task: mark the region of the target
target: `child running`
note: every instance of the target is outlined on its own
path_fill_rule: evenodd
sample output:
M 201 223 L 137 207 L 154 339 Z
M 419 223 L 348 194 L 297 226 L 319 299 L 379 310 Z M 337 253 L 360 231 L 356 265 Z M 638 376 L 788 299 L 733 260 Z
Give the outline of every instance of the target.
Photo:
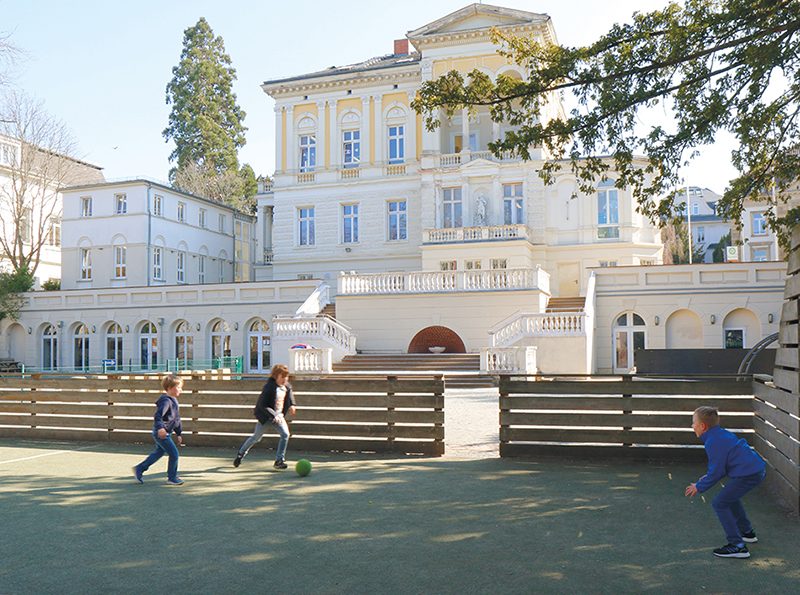
M 692 429 L 703 442 L 709 459 L 708 473 L 695 483 L 691 483 L 686 489 L 685 495 L 690 497 L 708 490 L 722 478 L 726 476 L 730 479 L 714 499 L 712 505 L 726 534 L 728 544 L 712 551 L 714 555 L 720 557 L 746 558 L 750 556 L 746 543 L 757 543 L 757 538 L 740 500 L 745 494 L 759 485 L 765 479 L 766 467 L 764 460 L 747 444 L 746 440 L 737 438 L 735 434 L 719 426 L 719 414 L 716 408 L 704 406 L 697 409 L 693 415 Z
M 165 392 L 156 403 L 156 412 L 154 418 L 153 436 L 156 446 L 155 450 L 141 463 L 133 468 L 134 476 L 139 483 L 143 483 L 142 474 L 166 453 L 169 457 L 167 485 L 180 485 L 184 483 L 177 475 L 179 453 L 176 446 L 171 437 L 173 430 L 177 436 L 177 444 L 180 445 L 182 441 L 182 432 L 178 398 L 182 391 L 183 379 L 175 375 L 168 375 L 161 380 L 162 387 Z
M 268 424 L 274 425 L 280 436 L 274 469 L 286 469 L 285 454 L 290 434 L 285 415 L 295 413 L 294 401 L 291 387 L 288 383 L 289 373 L 288 367 L 282 364 L 276 364 L 272 369 L 271 374 L 258 399 L 254 412 L 257 421 L 253 435 L 248 438 L 240 448 L 233 462 L 234 467 L 239 467 L 243 458 L 245 457 L 252 446 L 261 439 Z

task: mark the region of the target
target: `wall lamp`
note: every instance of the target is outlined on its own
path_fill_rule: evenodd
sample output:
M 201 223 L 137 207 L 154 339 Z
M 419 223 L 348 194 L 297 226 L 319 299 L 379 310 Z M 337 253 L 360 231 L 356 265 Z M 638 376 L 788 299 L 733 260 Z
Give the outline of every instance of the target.
M 351 248 L 350 247 L 346 247 L 345 250 L 348 254 L 349 253 L 351 252 Z
M 92 334 L 93 333 L 96 333 L 96 326 L 93 325 L 91 329 Z
M 713 313 L 710 317 L 710 322 L 712 325 L 715 324 L 716 320 L 715 314 L 714 316 Z
M 201 327 L 201 325 L 202 324 L 198 323 L 196 325 L 196 330 L 199 331 L 200 331 Z
M 771 313 L 769 314 L 768 315 L 768 321 L 769 323 L 773 323 L 774 317 L 772 313 Z
M 32 327 L 28 327 L 27 331 L 29 335 L 32 334 Z
M 238 322 L 235 322 L 234 325 L 234 330 L 237 331 L 239 330 L 239 326 Z
M 655 326 L 658 326 L 660 322 L 659 316 L 655 316 L 654 318 L 654 322 Z
M 125 331 L 126 333 L 130 332 L 130 326 L 128 325 L 125 326 Z

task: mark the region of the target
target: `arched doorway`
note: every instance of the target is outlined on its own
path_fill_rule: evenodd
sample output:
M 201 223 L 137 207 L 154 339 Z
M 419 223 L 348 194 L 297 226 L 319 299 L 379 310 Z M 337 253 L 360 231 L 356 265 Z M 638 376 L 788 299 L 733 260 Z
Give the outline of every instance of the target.
M 444 353 L 467 353 L 462 340 L 454 331 L 442 326 L 432 326 L 419 331 L 410 342 L 408 349 L 408 354 L 423 353 L 427 354 L 430 353 L 429 347 L 444 347 Z

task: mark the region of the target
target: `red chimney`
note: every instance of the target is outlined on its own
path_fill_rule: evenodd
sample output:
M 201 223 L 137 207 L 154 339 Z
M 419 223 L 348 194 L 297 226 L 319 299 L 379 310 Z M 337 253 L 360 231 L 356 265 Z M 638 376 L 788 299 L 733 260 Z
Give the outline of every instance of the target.
M 396 56 L 409 54 L 409 43 L 407 39 L 394 40 L 394 55 Z

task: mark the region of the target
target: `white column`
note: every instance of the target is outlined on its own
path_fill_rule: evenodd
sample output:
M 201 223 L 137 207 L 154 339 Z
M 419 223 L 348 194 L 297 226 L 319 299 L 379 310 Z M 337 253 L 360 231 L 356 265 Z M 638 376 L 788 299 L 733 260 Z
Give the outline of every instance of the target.
M 295 155 L 297 140 L 294 133 L 294 118 L 293 116 L 294 106 L 288 106 L 285 108 L 286 118 L 286 167 L 288 171 L 295 171 L 299 170 L 299 163 L 295 160 Z
M 462 202 L 462 227 L 471 227 L 473 224 L 473 206 L 471 203 L 469 187 L 469 183 L 467 179 L 462 180 L 462 194 L 461 198 Z
M 503 202 L 502 187 L 499 175 L 492 175 L 492 195 L 490 204 L 491 206 L 486 219 L 487 225 L 500 225 L 504 223 L 503 218 Z
M 409 100 L 409 115 L 406 127 L 405 144 L 405 159 L 407 162 L 412 161 L 418 161 L 419 158 L 416 152 L 417 148 L 416 143 L 416 124 L 417 120 L 416 113 L 410 106 L 411 102 L 416 98 L 417 90 L 407 92 Z
M 467 108 L 462 108 L 461 115 L 462 113 L 462 153 L 469 153 L 470 149 L 469 134 L 469 113 Z
M 276 118 L 275 127 L 275 173 L 282 173 L 283 145 L 284 141 L 283 126 L 283 107 L 276 105 L 274 108 Z
M 497 122 L 492 121 L 492 140 L 497 142 L 500 138 L 500 124 Z
M 329 141 L 330 154 L 329 167 L 332 169 L 340 166 L 340 159 L 339 154 L 340 152 L 341 140 L 337 135 L 337 100 L 329 100 L 329 128 L 330 132 Z
M 318 118 L 316 139 L 317 153 L 317 169 L 324 169 L 325 165 L 325 152 L 326 108 L 326 102 L 322 101 L 317 103 Z
M 360 129 L 361 137 L 360 151 L 361 165 L 367 165 L 371 164 L 370 155 L 370 111 L 370 96 L 365 96 L 361 98 L 362 104 L 361 131 Z
M 264 260 L 266 263 L 266 253 L 272 254 L 273 247 L 272 244 L 272 233 L 273 227 L 274 207 L 272 206 L 266 206 L 263 210 L 264 221 L 263 228 L 263 249 L 265 257 Z
M 382 121 L 383 121 L 382 110 L 382 94 L 373 96 L 375 115 L 375 163 L 382 164 L 385 160 L 385 149 L 384 145 L 385 133 Z

